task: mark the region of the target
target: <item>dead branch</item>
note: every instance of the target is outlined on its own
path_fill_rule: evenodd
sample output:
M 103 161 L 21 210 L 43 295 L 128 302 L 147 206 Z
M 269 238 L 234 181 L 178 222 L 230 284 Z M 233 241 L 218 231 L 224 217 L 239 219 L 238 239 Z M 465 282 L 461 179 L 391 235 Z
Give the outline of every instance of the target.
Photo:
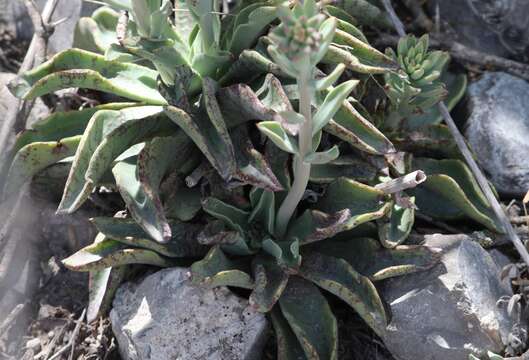
M 48 40 L 53 30 L 53 26 L 50 22 L 59 0 L 48 0 L 45 5 L 41 16 L 33 0 L 25 0 L 26 6 L 34 27 L 35 31 L 29 47 L 23 62 L 19 70 L 18 74 L 25 72 L 36 66 L 41 64 L 44 60 L 46 55 Z M 35 101 L 24 101 L 17 98 L 11 105 L 7 111 L 4 121 L 0 130 L 0 165 L 4 166 L 5 163 L 9 157 L 10 151 L 11 137 L 18 132 L 25 128 L 27 119 Z
M 529 267 L 529 253 L 515 231 L 506 214 L 499 203 L 492 190 L 488 181 L 482 172 L 474 159 L 468 146 L 450 114 L 450 113 L 444 102 L 440 102 L 438 107 L 458 147 L 465 159 L 492 208 L 497 218 L 523 260 Z M 406 36 L 403 24 L 397 16 L 389 0 L 382 0 L 385 8 L 389 15 L 399 36 Z

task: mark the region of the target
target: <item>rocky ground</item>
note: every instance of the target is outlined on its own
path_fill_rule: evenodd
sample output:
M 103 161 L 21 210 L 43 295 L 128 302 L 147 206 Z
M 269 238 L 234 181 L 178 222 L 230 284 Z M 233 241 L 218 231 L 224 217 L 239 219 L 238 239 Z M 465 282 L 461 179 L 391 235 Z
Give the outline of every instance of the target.
M 195 289 L 187 284 L 186 269 L 178 268 L 155 272 L 124 285 L 117 294 L 110 317 L 88 324 L 84 320 L 87 304 L 87 275 L 67 271 L 60 263 L 61 259 L 92 241 L 94 233 L 86 219 L 97 214 L 112 214 L 114 199 L 94 197 L 90 205 L 74 216 L 68 218 L 56 216 L 53 211 L 62 185 L 42 190 L 37 181 L 32 198 L 25 198 L 23 225 L 32 231 L 15 233 L 7 239 L 0 235 L 0 359 L 190 359 L 182 355 L 194 354 L 192 359 L 275 359 L 275 339 L 266 318 L 249 310 L 247 302 L 226 289 L 212 290 Z M 442 261 L 433 271 L 388 281 L 382 284 L 381 291 L 392 316 L 387 334 L 381 339 L 371 332 L 347 306 L 338 306 L 340 326 L 340 359 L 408 360 L 421 359 L 467 359 L 469 349 L 503 351 L 508 356 L 520 356 L 527 348 L 527 323 L 528 269 L 522 265 L 508 239 L 493 236 L 468 223 L 443 223 L 424 217 L 419 219 L 409 242 L 423 243 L 443 249 Z M 472 80 L 464 100 L 454 111 L 461 129 L 465 134 L 482 168 L 500 193 L 502 201 L 523 240 L 528 241 L 529 221 L 521 200 L 529 188 L 529 141 L 529 82 L 507 73 L 510 69 L 484 67 L 471 61 L 457 60 L 454 65 L 466 69 Z M 528 3 L 523 0 L 444 0 L 428 2 L 428 19 L 440 18 L 440 38 L 455 40 L 476 50 L 529 64 Z M 0 113 L 4 112 L 11 99 L 4 86 L 14 75 L 24 56 L 31 33 L 23 7 L 14 0 L 0 0 L 0 40 Z M 68 18 L 51 38 L 50 52 L 70 47 L 75 19 L 91 10 L 79 0 L 69 0 L 60 6 L 55 19 Z M 398 10 L 411 29 L 421 33 L 433 23 L 418 21 L 420 13 L 401 6 Z M 45 102 L 38 102 L 30 118 L 37 119 L 50 111 Z M 12 209 L 0 209 L 0 217 L 8 218 Z M 62 104 L 72 101 L 72 95 L 63 95 Z

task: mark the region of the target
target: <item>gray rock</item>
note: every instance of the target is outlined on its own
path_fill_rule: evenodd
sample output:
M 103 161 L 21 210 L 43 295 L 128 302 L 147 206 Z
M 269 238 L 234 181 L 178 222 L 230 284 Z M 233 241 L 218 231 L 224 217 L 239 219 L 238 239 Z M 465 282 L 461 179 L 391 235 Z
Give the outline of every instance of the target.
M 525 0 L 437 0 L 428 2 L 433 13 L 438 3 L 442 22 L 447 24 L 449 29 L 453 30 L 453 34 L 458 41 L 473 48 L 500 56 L 523 58 L 529 57 L 529 16 L 529 2 Z
M 500 193 L 512 196 L 523 196 L 529 189 L 529 163 L 526 158 L 529 151 L 529 143 L 528 139 L 529 129 L 529 84 L 525 81 L 504 73 L 486 73 L 480 80 L 472 84 L 468 89 L 470 117 L 467 124 L 466 135 L 477 157 L 478 161 Z
M 512 290 L 500 282 L 499 275 L 500 269 L 489 254 L 477 243 L 473 241 L 466 235 L 436 235 L 426 236 L 426 245 L 443 249 L 442 262 L 431 271 L 419 273 L 387 281 L 383 286 L 382 295 L 391 308 L 392 318 L 383 340 L 390 351 L 397 359 L 410 360 L 467 360 L 470 353 L 479 355 L 488 350 L 497 352 L 502 350 L 513 324 L 504 309 L 497 308 L 496 301 L 503 295 L 512 295 Z
M 207 289 L 192 285 L 188 279 L 187 268 L 173 268 L 160 271 L 147 277 L 138 284 L 128 283 L 122 286 L 117 292 L 111 313 L 112 326 L 119 343 L 120 352 L 124 359 L 139 360 L 166 360 L 170 359 L 187 360 L 250 360 L 259 359 L 268 333 L 268 324 L 264 315 L 256 312 L 250 308 L 247 301 L 238 297 L 225 288 Z

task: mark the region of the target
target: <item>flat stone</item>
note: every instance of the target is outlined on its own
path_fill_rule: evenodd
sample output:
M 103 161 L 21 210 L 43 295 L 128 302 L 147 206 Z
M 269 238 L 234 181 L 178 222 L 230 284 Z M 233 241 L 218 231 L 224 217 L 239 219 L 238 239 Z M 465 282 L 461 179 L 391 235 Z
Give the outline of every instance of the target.
M 508 335 L 514 325 L 504 309 L 496 305 L 497 300 L 504 295 L 512 295 L 512 290 L 499 280 L 500 268 L 483 248 L 466 235 L 435 235 L 425 237 L 426 245 L 443 249 L 441 263 L 431 270 L 389 280 L 383 284 L 382 295 L 391 308 L 392 318 L 383 339 L 390 352 L 398 359 L 407 360 L 468 360 L 469 354 L 481 355 L 488 350 L 496 352 L 500 352 L 508 341 Z
M 525 0 L 437 0 L 428 2 L 432 15 L 438 3 L 442 22 L 448 26 L 448 30 L 452 30 L 454 36 L 456 40 L 475 49 L 500 56 L 522 59 L 529 57 L 529 9 L 529 2 Z
M 170 359 L 187 360 L 256 360 L 261 358 L 261 354 L 268 332 L 268 323 L 264 315 L 256 312 L 250 308 L 247 300 L 238 297 L 225 288 L 210 289 L 192 285 L 189 280 L 187 268 L 173 268 L 160 271 L 149 276 L 138 283 L 127 283 L 120 287 L 116 295 L 111 313 L 112 327 L 118 341 L 121 355 L 124 359 L 139 360 L 166 360 Z
M 529 152 L 529 142 L 527 137 L 529 133 L 529 84 L 523 80 L 504 73 L 494 72 L 496 73 L 487 73 L 478 81 L 472 84 L 468 90 L 469 97 L 468 108 L 470 114 L 465 133 L 477 157 L 478 161 L 500 193 L 512 196 L 523 196 L 529 189 L 529 162 L 526 157 Z

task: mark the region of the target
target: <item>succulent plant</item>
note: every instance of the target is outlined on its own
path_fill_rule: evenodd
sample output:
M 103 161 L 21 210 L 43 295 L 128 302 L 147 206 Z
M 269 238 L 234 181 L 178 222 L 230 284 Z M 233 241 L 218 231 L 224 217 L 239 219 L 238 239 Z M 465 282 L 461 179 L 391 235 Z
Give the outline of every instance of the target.
M 134 263 L 161 267 L 190 266 L 194 283 L 210 286 L 234 286 L 251 289 L 250 302 L 261 312 L 269 312 L 276 330 L 280 359 L 336 359 L 337 322 L 321 288 L 345 300 L 379 334 L 384 331 L 387 317 L 373 282 L 390 277 L 427 269 L 436 264 L 438 253 L 432 248 L 402 245 L 412 230 L 416 210 L 441 219 L 469 218 L 493 231 L 501 231 L 488 204 L 432 107 L 446 92 L 441 80 L 447 58 L 444 53 L 428 51 L 427 37 L 402 39 L 397 51 L 385 54 L 373 48 L 356 24 L 386 24 L 377 7 L 364 0 L 350 0 L 327 5 L 310 0 L 298 2 L 239 1 L 224 18 L 214 0 L 176 1 L 174 12 L 167 0 L 107 0 L 108 7 L 99 8 L 91 18 L 82 18 L 76 29 L 75 43 L 84 49 L 68 49 L 10 83 L 10 90 L 18 97 L 30 99 L 72 86 L 110 94 L 112 101 L 90 108 L 52 114 L 18 135 L 12 150 L 12 160 L 0 183 L 4 199 L 33 177 L 68 172 L 58 213 L 71 213 L 80 208 L 101 185 L 120 193 L 127 209 L 126 216 L 100 217 L 92 220 L 99 233 L 94 242 L 63 261 L 72 270 L 90 272 L 89 320 L 107 311 L 114 292 Z M 390 105 L 373 112 L 367 105 L 373 81 L 385 79 Z M 454 107 L 467 82 L 456 77 L 454 91 L 448 95 Z M 427 174 L 409 187 L 393 186 L 421 170 Z M 377 98 L 376 104 L 385 104 L 385 98 Z
M 387 94 L 395 110 L 395 114 L 401 117 L 416 113 L 421 113 L 441 101 L 448 95 L 444 85 L 440 80 L 443 70 L 449 59 L 448 53 L 440 51 L 428 52 L 429 42 L 429 38 L 427 34 L 418 39 L 414 35 L 409 35 L 400 39 L 397 48 L 397 52 L 389 48 L 385 53 L 399 63 L 400 70 L 396 72 L 389 72 L 385 74 L 386 79 Z M 390 118 L 388 122 L 393 121 Z

